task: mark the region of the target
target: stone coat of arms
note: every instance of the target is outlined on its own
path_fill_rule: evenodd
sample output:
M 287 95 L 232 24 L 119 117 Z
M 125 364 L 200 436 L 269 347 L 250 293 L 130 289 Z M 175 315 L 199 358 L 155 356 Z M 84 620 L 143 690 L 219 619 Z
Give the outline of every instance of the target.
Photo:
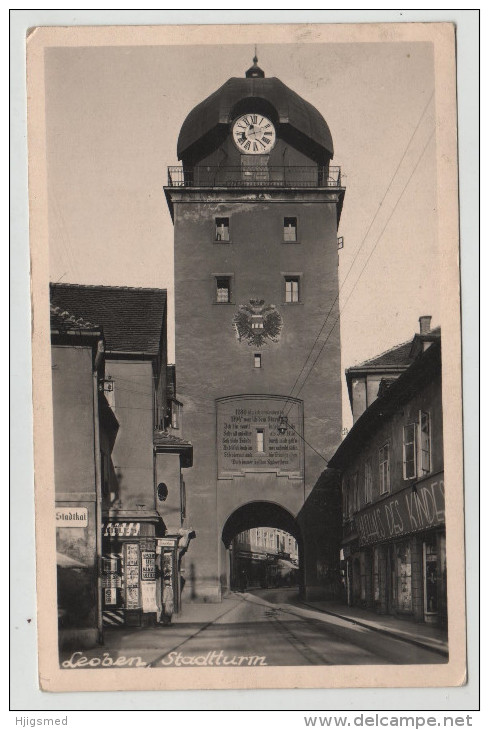
M 265 305 L 265 300 L 261 299 L 250 299 L 248 304 L 239 305 L 238 310 L 233 318 L 233 322 L 238 340 L 239 341 L 245 340 L 251 346 L 260 347 L 268 340 L 278 342 L 283 324 L 282 318 L 275 305 Z

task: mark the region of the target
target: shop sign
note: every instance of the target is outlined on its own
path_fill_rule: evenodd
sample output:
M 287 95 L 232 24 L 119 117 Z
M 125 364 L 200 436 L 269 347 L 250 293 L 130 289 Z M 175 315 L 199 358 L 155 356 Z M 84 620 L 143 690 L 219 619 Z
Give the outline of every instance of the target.
M 56 524 L 57 527 L 80 528 L 88 528 L 88 509 L 85 507 L 78 507 L 68 508 L 64 507 L 62 508 L 56 508 L 55 512 Z
M 105 588 L 104 591 L 104 601 L 105 605 L 115 605 L 117 602 L 117 593 L 115 588 Z
M 435 479 L 418 484 L 415 492 L 410 486 L 398 492 L 390 499 L 370 508 L 363 510 L 355 516 L 355 524 L 359 538 L 359 546 L 379 542 L 387 539 L 425 530 L 445 523 L 445 504 L 443 475 L 438 475 Z
M 155 580 L 155 552 L 151 551 L 143 551 L 141 554 L 141 576 L 142 580 L 153 581 Z
M 178 538 L 161 538 L 163 539 L 158 539 L 158 546 L 163 547 L 169 547 L 173 548 L 178 540 Z
M 126 594 L 126 608 L 130 609 L 139 608 L 139 546 L 136 544 L 127 544 L 125 547 L 125 572 Z
M 105 588 L 121 588 L 121 576 L 115 573 L 109 573 L 107 574 L 102 574 L 102 586 Z
M 139 563 L 139 549 L 137 544 L 126 544 L 126 566 L 137 566 Z
M 145 613 L 157 612 L 158 608 L 156 602 L 156 585 L 155 581 L 146 581 L 141 583 L 141 590 L 142 608 Z
M 131 537 L 140 535 L 140 523 L 132 522 L 108 522 L 104 524 L 103 533 L 103 537 Z

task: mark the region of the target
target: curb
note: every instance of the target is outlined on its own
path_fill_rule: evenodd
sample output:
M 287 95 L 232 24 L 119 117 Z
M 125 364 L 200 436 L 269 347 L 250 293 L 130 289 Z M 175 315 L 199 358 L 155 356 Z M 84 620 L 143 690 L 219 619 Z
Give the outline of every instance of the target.
M 393 631 L 375 626 L 369 624 L 332 611 L 320 608 L 304 601 L 300 601 L 301 604 L 319 612 L 339 618 L 340 618 L 353 624 L 366 628 L 384 635 L 390 636 L 399 640 L 434 652 L 448 658 L 449 656 L 449 652 L 448 647 L 439 647 L 433 646 L 418 639 L 415 639 L 401 635 Z

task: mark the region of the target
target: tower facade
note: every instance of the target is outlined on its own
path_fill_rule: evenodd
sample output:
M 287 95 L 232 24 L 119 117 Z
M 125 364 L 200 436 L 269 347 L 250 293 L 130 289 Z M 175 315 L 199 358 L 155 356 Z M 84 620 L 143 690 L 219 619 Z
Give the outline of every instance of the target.
M 333 145 L 329 129 L 320 112 L 276 78 L 266 78 L 256 60 L 243 78 L 232 78 L 188 114 L 179 133 L 178 156 L 183 166 L 169 168 L 165 193 L 174 224 L 177 399 L 182 405 L 181 435 L 194 445 L 194 467 L 185 474 L 186 512 L 196 537 L 185 561 L 186 588 L 182 599 L 218 600 L 229 586 L 231 561 L 228 552 L 234 537 L 243 530 L 266 525 L 286 530 L 297 539 L 300 555 L 308 549 L 307 526 L 299 526 L 296 517 L 326 464 L 320 455 L 330 455 L 340 441 L 341 419 L 340 347 L 338 319 L 338 258 L 337 231 L 344 193 L 339 168 L 332 167 Z M 310 368 L 327 336 L 327 341 L 314 367 Z M 315 578 L 302 572 L 303 584 Z M 328 316 L 318 343 L 317 338 Z

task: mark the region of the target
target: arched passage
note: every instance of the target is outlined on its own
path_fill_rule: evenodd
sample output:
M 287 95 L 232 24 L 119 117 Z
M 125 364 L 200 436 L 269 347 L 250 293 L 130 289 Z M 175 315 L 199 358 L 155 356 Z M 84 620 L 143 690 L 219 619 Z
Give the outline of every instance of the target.
M 233 541 L 239 534 L 251 529 L 260 527 L 273 528 L 289 533 L 297 542 L 299 554 L 299 563 L 298 584 L 302 585 L 303 541 L 300 526 L 291 513 L 282 506 L 276 503 L 265 501 L 253 501 L 239 507 L 227 518 L 222 530 L 222 541 L 228 554 L 226 561 L 226 584 L 228 588 L 236 587 L 235 565 L 231 551 Z

